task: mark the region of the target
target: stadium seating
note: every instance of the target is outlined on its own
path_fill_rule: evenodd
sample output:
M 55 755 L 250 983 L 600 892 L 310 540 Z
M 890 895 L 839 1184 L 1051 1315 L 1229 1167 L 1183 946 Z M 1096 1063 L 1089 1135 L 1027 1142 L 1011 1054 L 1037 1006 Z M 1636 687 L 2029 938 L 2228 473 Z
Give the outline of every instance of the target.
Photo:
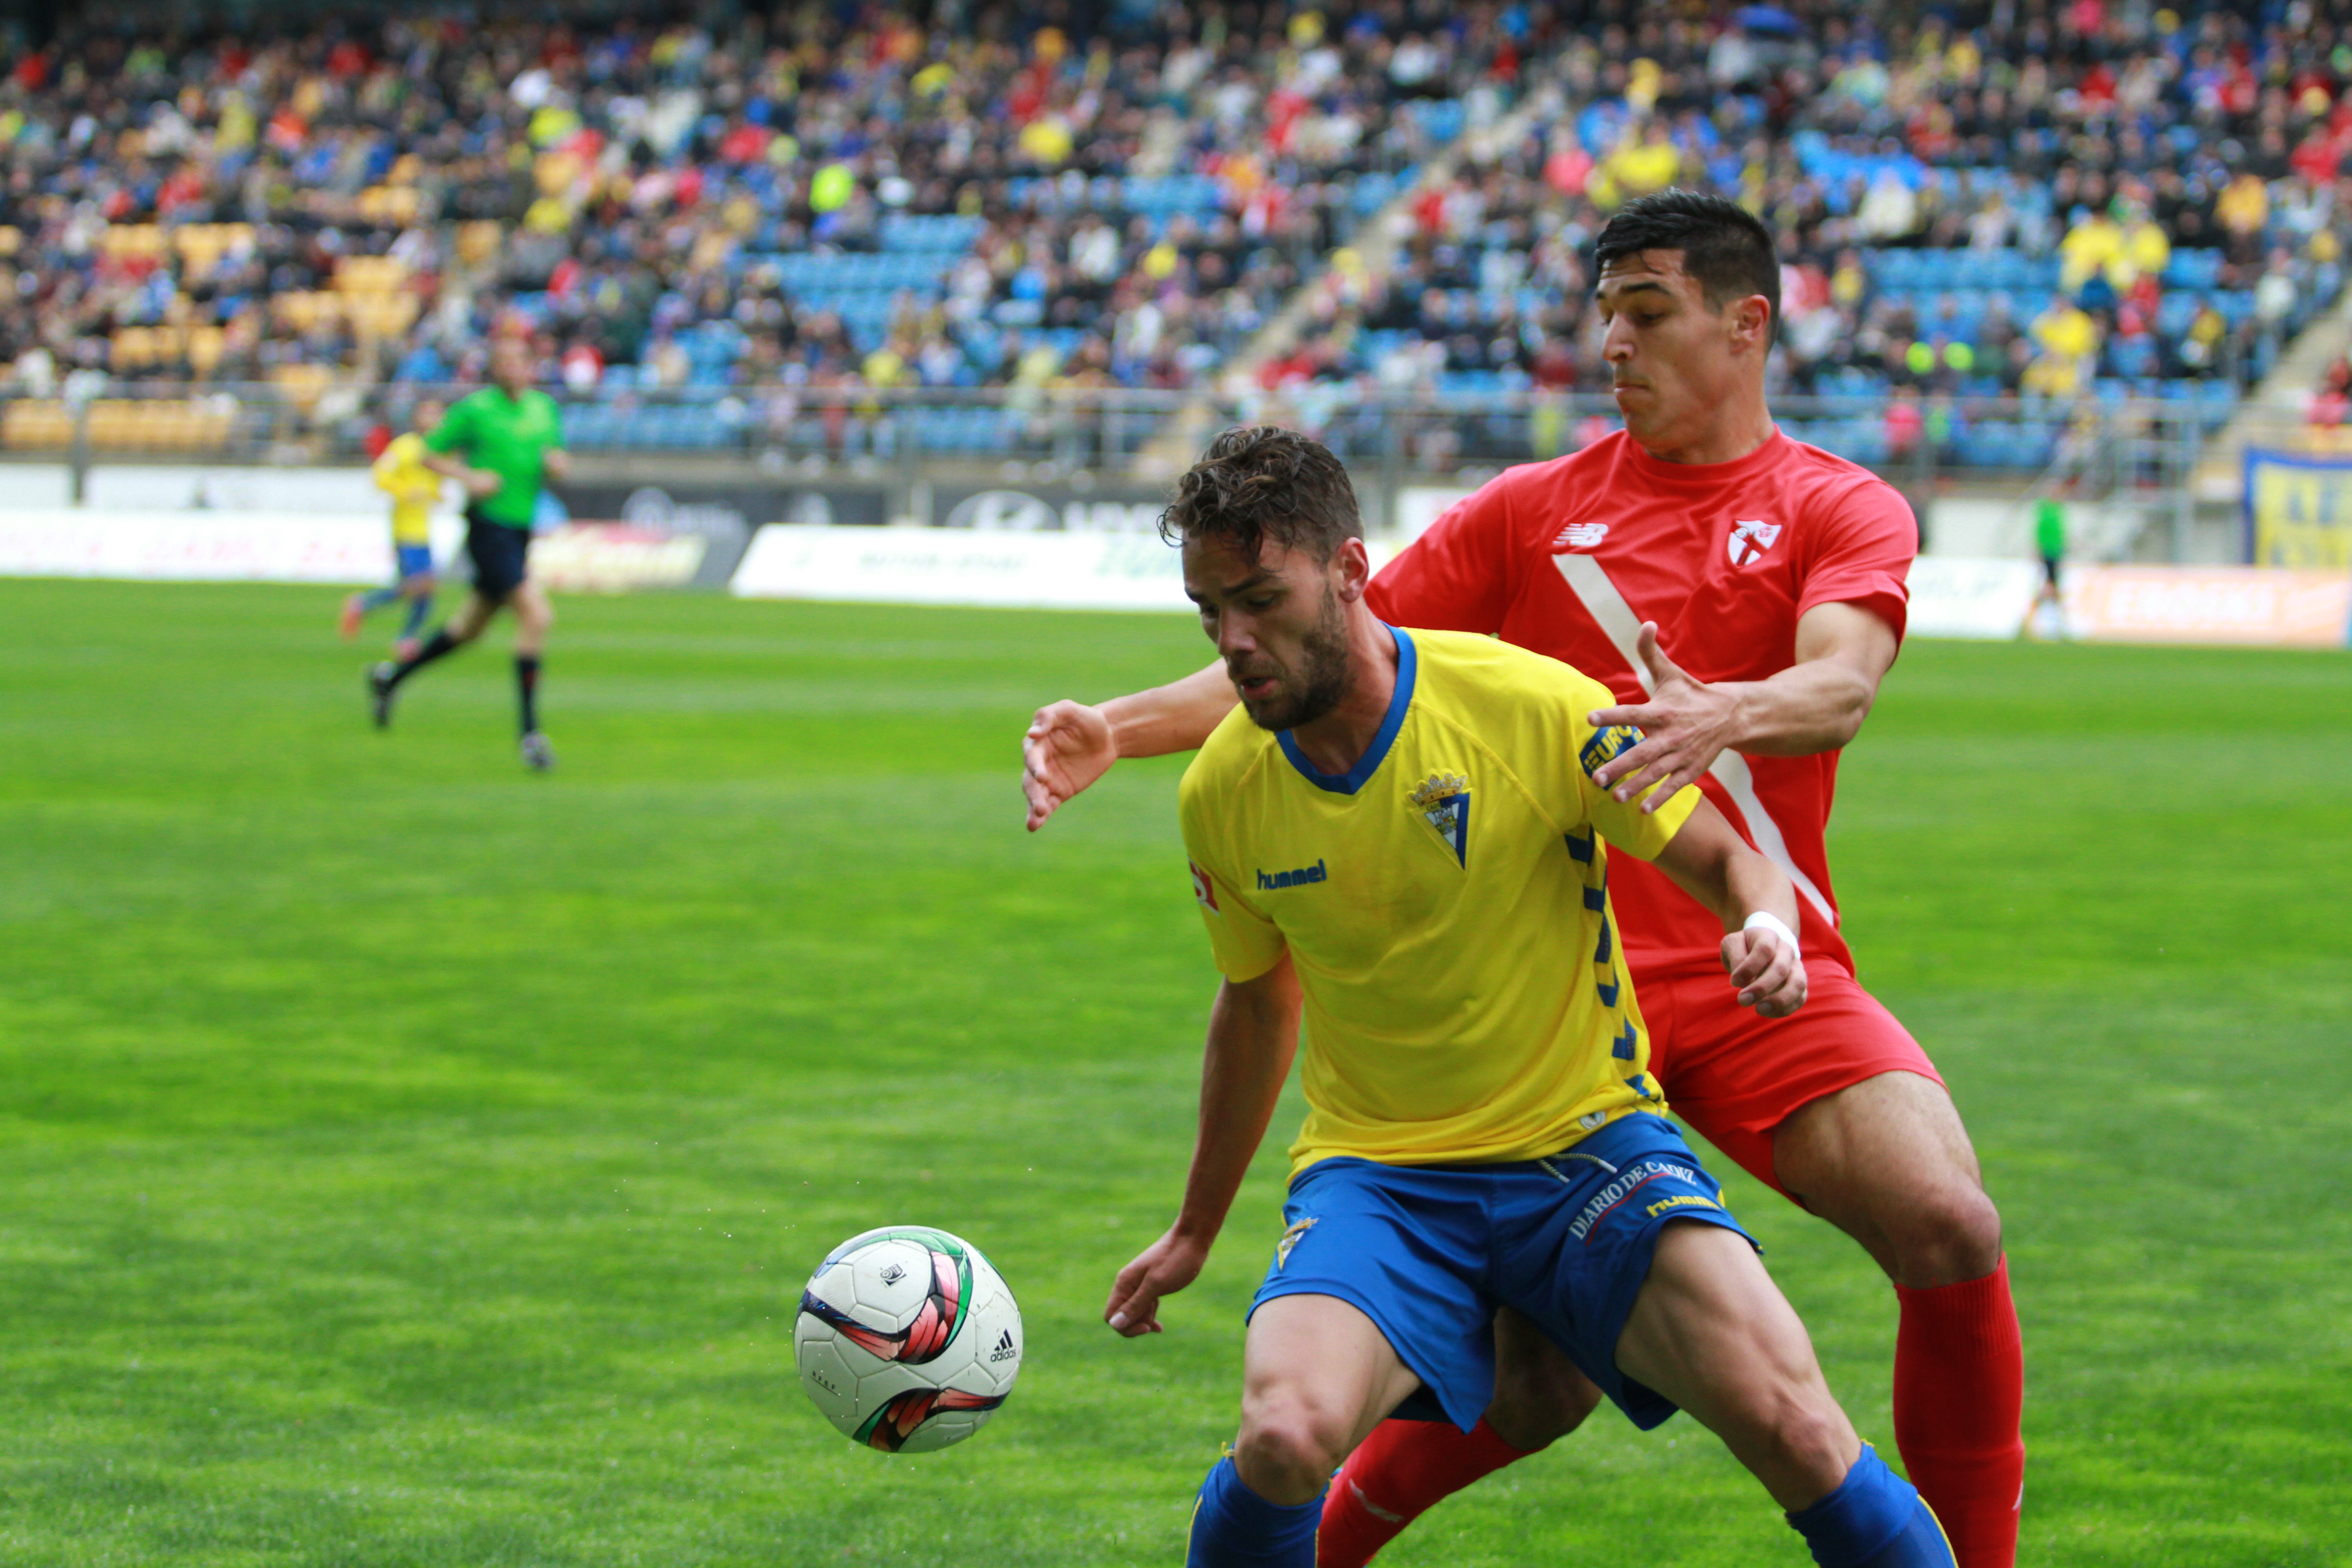
M 2115 12 L 2008 10 L 1951 22 L 1879 3 L 1805 12 L 1802 39 L 1748 37 L 1734 7 L 1672 20 L 1604 5 L 1488 9 L 1387 4 L 1113 7 L 1101 36 L 1071 36 L 1016 6 L 984 5 L 934 33 L 890 10 L 803 12 L 773 24 L 568 26 L 502 12 L 478 26 L 401 14 L 369 33 L 194 32 L 169 52 L 134 48 L 123 28 L 69 21 L 48 54 L 8 62 L 0 238 L 17 281 L 0 304 L 0 353 L 36 400 L 75 366 L 126 382 L 277 382 L 311 403 L 331 380 L 472 380 L 502 324 L 533 331 L 583 446 L 723 447 L 762 427 L 761 389 L 842 397 L 863 389 L 1208 389 L 1240 363 L 1346 440 L 1366 440 L 1362 393 L 1419 400 L 1470 449 L 1519 457 L 1554 438 L 1528 398 L 1604 386 L 1589 271 L 1591 237 L 1624 198 L 1671 182 L 1733 192 L 1772 221 L 1783 242 L 1784 323 L 1774 383 L 1796 429 L 1860 458 L 1903 446 L 1874 416 L 1918 397 L 1946 460 L 2011 468 L 2046 462 L 2075 398 L 2158 397 L 2210 426 L 2342 290 L 2352 202 L 2336 197 L 2352 138 L 2352 87 L 2337 80 L 2328 23 L 2295 11 L 2258 30 L 2230 8 Z M 1023 420 L 928 407 L 858 438 L 985 453 Z M 1392 202 L 1409 224 L 1395 262 L 1325 264 Z M 1294 352 L 1244 358 L 1304 288 L 1321 304 Z M 1465 136 L 1525 105 L 1553 105 L 1497 142 Z

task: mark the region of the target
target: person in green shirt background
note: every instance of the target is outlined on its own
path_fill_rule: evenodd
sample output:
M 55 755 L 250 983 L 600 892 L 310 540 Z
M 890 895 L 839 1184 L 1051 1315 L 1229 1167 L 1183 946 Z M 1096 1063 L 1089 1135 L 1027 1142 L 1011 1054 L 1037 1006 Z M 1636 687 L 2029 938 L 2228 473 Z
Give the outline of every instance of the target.
M 2024 635 L 2035 635 L 2038 618 L 2048 605 L 2049 619 L 2056 636 L 2064 636 L 2063 607 L 2059 574 L 2067 545 L 2065 504 L 2055 495 L 2042 497 L 2037 503 L 2035 516 L 2035 545 L 2043 568 L 2043 579 L 2027 613 L 2023 626 Z
M 512 607 L 518 624 L 514 647 L 522 759 L 534 770 L 552 767 L 553 750 L 539 728 L 536 703 L 541 658 L 554 616 L 543 589 L 528 576 L 527 552 L 542 488 L 569 473 L 569 454 L 563 449 L 560 409 L 552 398 L 532 386 L 533 356 L 527 338 L 509 334 L 493 342 L 490 363 L 492 384 L 456 403 L 426 441 L 428 467 L 460 482 L 467 491 L 466 550 L 474 568 L 473 588 L 457 613 L 410 657 L 373 667 L 367 677 L 375 723 L 388 726 L 395 692 L 415 671 L 478 637 L 500 607 Z

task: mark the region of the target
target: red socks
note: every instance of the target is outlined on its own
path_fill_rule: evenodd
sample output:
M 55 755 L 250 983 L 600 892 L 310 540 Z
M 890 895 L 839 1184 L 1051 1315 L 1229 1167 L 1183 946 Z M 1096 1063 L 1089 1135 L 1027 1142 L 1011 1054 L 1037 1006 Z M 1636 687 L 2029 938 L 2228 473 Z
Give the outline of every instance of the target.
M 2026 1452 L 2021 1436 L 2023 1376 L 2021 1334 L 2004 1260 L 1994 1273 L 1978 1279 L 1922 1290 L 1895 1286 L 1900 1306 L 1893 1394 L 1894 1432 L 1910 1479 L 1933 1508 L 1950 1540 L 1960 1568 L 2014 1568 Z
M 1527 1455 L 1503 1440 L 1483 1417 L 1469 1434 L 1446 1421 L 1384 1420 L 1348 1458 L 1328 1489 L 1317 1542 L 1317 1568 L 1361 1568 L 1412 1521 L 1437 1501 Z
M 1894 1388 L 1895 1434 L 1912 1482 L 1935 1510 L 1962 1568 L 2014 1568 L 2025 1455 L 2020 1433 L 2023 1383 L 2021 1340 L 2004 1260 L 1994 1273 L 1979 1279 L 1923 1290 L 1896 1287 L 1900 1308 Z M 1360 1568 L 1435 1501 L 1524 1457 L 1483 1420 L 1467 1435 L 1447 1423 L 1390 1419 L 1381 1424 L 1342 1466 L 1328 1492 L 1318 1540 L 1317 1568 Z

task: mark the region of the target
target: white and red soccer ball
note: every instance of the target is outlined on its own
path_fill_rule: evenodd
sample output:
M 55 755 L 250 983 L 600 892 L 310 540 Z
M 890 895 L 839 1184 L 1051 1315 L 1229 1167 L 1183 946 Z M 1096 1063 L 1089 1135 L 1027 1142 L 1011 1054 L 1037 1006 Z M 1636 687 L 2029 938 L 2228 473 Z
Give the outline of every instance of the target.
M 1001 1276 L 977 1248 L 950 1233 L 923 1226 L 887 1226 L 852 1237 L 824 1258 L 803 1293 L 794 1334 L 795 1359 L 803 1390 L 824 1415 L 851 1440 L 889 1453 L 934 1452 L 969 1437 L 1006 1399 L 1019 1369 L 1024 1342 L 1020 1311 Z

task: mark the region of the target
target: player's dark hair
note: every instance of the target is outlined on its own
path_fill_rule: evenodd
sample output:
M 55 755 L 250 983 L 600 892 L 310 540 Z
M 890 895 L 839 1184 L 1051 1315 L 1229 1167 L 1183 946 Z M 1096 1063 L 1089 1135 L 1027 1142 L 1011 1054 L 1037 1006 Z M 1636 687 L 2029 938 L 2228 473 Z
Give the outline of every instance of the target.
M 1363 536 L 1360 514 L 1348 473 L 1337 457 L 1322 444 L 1296 431 L 1269 426 L 1233 427 L 1217 436 L 1201 458 L 1177 482 L 1175 501 L 1162 512 L 1159 531 L 1172 546 L 1204 538 L 1220 541 L 1255 563 L 1268 540 L 1286 549 L 1305 548 L 1318 562 L 1328 562 L 1345 539 Z
M 1628 201 L 1602 227 L 1595 245 L 1596 274 L 1614 262 L 1651 249 L 1682 252 L 1684 271 L 1697 282 L 1710 309 L 1718 310 L 1729 300 L 1761 294 L 1769 305 L 1769 333 L 1777 334 L 1781 317 L 1780 272 L 1771 232 L 1760 219 L 1727 197 L 1671 187 Z

